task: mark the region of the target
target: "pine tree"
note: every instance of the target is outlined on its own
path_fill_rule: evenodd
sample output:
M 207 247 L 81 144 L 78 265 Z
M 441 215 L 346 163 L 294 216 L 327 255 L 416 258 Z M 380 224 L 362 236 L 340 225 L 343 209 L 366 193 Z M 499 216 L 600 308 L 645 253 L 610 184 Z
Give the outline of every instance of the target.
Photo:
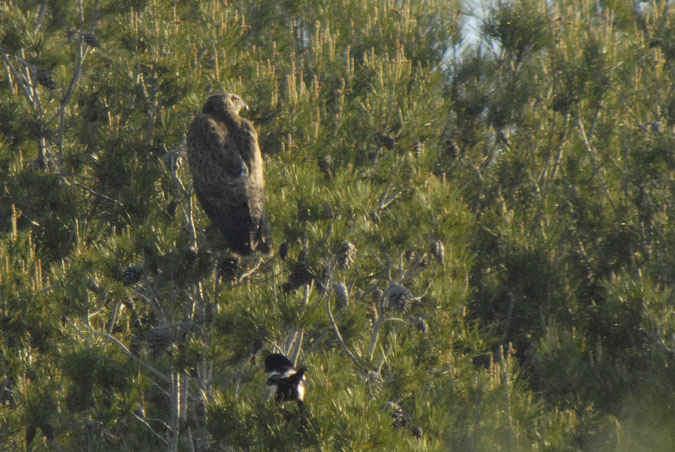
M 0 448 L 10 450 L 506 450 L 670 450 L 673 442 L 673 333 L 670 175 L 673 169 L 672 12 L 669 3 L 511 0 L 489 3 L 475 32 L 479 42 L 466 43 L 466 6 L 455 0 L 396 1 L 368 0 L 181 2 L 11 2 L 0 5 L 0 53 L 5 76 L 0 85 Z M 273 258 L 231 256 L 195 198 L 184 152 L 188 125 L 210 93 L 235 92 L 248 102 L 265 159 L 266 207 L 274 241 L 283 246 Z M 281 353 L 308 370 L 304 408 L 268 400 L 263 361 L 268 353 Z

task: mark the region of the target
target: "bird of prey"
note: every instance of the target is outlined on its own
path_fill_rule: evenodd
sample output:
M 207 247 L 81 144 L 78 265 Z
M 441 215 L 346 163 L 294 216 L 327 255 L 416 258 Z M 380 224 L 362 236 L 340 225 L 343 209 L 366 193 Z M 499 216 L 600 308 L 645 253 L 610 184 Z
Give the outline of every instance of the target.
M 188 147 L 188 159 L 198 200 L 209 217 L 221 230 L 230 249 L 243 257 L 257 251 L 267 254 L 271 253 L 271 242 L 263 208 L 264 187 L 263 162 L 256 132 L 251 122 L 239 116 L 240 109 L 249 109 L 238 95 L 229 93 L 212 95 L 204 105 L 201 113 L 196 116 L 190 126 L 187 139 Z
M 306 368 L 302 367 L 296 370 L 288 358 L 281 354 L 274 353 L 268 356 L 265 360 L 265 370 L 268 374 L 267 384 L 270 388 L 270 395 L 274 395 L 277 402 L 292 401 L 296 401 L 302 407 L 305 393 L 306 375 L 305 377 Z

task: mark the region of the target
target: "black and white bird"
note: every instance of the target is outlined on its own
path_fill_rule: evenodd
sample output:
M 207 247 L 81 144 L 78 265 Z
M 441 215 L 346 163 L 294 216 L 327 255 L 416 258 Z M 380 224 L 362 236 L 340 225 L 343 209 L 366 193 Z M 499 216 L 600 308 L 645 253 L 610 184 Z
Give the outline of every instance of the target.
M 306 368 L 302 367 L 296 369 L 288 358 L 281 354 L 275 353 L 269 355 L 265 360 L 265 370 L 268 375 L 267 384 L 270 388 L 270 398 L 273 394 L 277 402 L 292 401 L 296 401 L 302 408 L 305 392 L 305 386 L 307 379 L 305 375 Z

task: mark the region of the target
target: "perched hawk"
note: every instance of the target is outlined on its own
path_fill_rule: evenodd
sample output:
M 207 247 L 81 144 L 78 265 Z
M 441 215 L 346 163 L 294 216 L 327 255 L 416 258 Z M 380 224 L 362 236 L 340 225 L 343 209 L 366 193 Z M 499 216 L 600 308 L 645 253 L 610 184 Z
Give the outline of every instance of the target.
M 288 358 L 281 354 L 275 353 L 268 356 L 265 360 L 265 370 L 268 374 L 267 384 L 270 388 L 270 395 L 274 395 L 277 402 L 290 401 L 296 401 L 301 406 L 303 405 L 305 390 L 306 378 L 305 374 L 306 368 L 302 367 L 296 370 Z
M 221 229 L 228 244 L 232 251 L 240 255 L 247 255 L 257 251 L 267 254 L 271 251 L 271 241 L 268 237 L 268 230 L 263 209 L 264 186 L 263 163 L 256 132 L 252 124 L 247 120 L 239 116 L 239 111 L 243 108 L 247 110 L 247 106 L 238 95 L 227 93 L 210 96 L 203 107 L 202 113 L 196 116 L 190 126 L 187 139 L 188 147 L 188 159 L 198 200 L 210 219 Z

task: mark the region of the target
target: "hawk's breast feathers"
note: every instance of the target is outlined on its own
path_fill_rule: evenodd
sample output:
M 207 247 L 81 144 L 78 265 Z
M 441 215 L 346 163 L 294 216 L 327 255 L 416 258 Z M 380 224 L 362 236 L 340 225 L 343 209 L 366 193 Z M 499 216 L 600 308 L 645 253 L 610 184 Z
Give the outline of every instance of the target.
M 257 250 L 268 254 L 270 249 L 266 222 L 263 209 L 264 187 L 263 163 L 256 132 L 252 124 L 237 114 L 244 105 L 238 96 L 231 94 L 214 95 L 208 99 L 201 113 L 194 118 L 188 133 L 188 158 L 198 200 L 211 220 L 221 229 L 230 248 L 239 254 L 246 255 Z

